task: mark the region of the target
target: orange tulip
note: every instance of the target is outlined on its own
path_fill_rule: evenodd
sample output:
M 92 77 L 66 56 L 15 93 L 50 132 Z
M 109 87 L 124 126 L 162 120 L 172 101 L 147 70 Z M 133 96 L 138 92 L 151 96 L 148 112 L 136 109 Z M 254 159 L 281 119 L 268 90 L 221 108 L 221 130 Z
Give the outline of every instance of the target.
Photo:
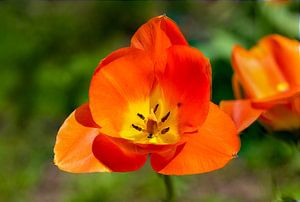
M 165 16 L 160 16 L 150 20 L 139 28 L 132 38 L 130 47 L 119 49 L 101 61 L 92 78 L 89 93 L 89 103 L 84 104 L 75 110 L 66 120 L 61 127 L 58 133 L 54 150 L 55 154 L 54 160 L 56 165 L 63 170 L 76 173 L 85 172 L 123 172 L 136 170 L 143 166 L 149 156 L 154 170 L 162 174 L 173 175 L 193 174 L 211 171 L 222 167 L 235 156 L 239 149 L 240 144 L 235 125 L 228 115 L 219 109 L 217 105 L 210 102 L 211 67 L 208 59 L 199 51 L 189 46 L 184 37 L 174 22 Z
M 232 64 L 234 69 L 233 82 L 233 87 L 235 95 L 240 100 L 230 101 L 222 101 L 220 105 L 223 110 L 230 114 L 240 131 L 249 125 L 259 117 L 259 119 L 265 127 L 275 131 L 284 130 L 296 130 L 300 128 L 300 53 L 299 55 L 300 45 L 299 41 L 289 39 L 279 35 L 271 35 L 264 38 L 254 47 L 248 51 L 238 46 L 234 47 L 232 55 Z

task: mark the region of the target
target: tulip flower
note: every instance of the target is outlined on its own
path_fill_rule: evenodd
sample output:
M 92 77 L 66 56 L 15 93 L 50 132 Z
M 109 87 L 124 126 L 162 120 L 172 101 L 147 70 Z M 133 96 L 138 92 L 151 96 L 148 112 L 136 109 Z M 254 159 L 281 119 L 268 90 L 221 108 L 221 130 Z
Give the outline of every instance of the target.
M 160 174 L 175 175 L 193 174 L 207 172 L 220 168 L 236 156 L 240 146 L 237 130 L 231 118 L 216 105 L 210 102 L 211 76 L 211 67 L 208 59 L 198 50 L 189 46 L 176 24 L 165 16 L 159 16 L 152 19 L 140 27 L 132 37 L 130 46 L 117 50 L 102 60 L 96 69 L 92 78 L 89 91 L 89 101 L 78 108 L 65 120 L 58 133 L 54 150 L 55 155 L 54 162 L 60 169 L 70 172 L 78 173 L 85 172 L 124 172 L 136 170 L 143 166 L 149 157 L 153 169 Z
M 289 130 L 292 131 L 300 129 L 300 45 L 299 41 L 294 40 L 278 35 L 270 35 L 260 40 L 259 44 L 248 51 L 237 45 L 233 48 L 232 59 L 232 63 L 234 71 L 233 80 L 233 88 L 237 100 L 233 101 L 222 101 L 220 105 L 223 110 L 230 114 L 240 131 L 249 125 L 259 117 L 260 122 L 268 129 L 275 131 Z

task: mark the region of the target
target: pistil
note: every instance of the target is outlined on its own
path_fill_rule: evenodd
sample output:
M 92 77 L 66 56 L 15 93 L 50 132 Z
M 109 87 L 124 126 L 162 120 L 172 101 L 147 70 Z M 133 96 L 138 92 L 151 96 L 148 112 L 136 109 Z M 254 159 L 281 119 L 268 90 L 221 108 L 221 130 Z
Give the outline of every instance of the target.
M 159 135 L 163 135 L 167 134 L 170 130 L 170 127 L 162 127 L 167 125 L 166 124 L 165 122 L 169 119 L 171 113 L 170 111 L 168 112 L 159 120 L 156 113 L 158 111 L 159 105 L 160 104 L 156 104 L 153 108 L 152 107 L 148 116 L 145 116 L 141 113 L 136 113 L 137 117 L 144 121 L 144 124 L 131 124 L 132 127 L 136 130 L 141 132 L 141 135 L 145 134 L 146 132 L 148 140 L 158 136 Z
M 155 133 L 156 133 L 158 127 L 157 126 L 157 122 L 154 120 L 149 119 L 147 122 L 147 129 L 146 129 L 148 133 L 152 134 Z

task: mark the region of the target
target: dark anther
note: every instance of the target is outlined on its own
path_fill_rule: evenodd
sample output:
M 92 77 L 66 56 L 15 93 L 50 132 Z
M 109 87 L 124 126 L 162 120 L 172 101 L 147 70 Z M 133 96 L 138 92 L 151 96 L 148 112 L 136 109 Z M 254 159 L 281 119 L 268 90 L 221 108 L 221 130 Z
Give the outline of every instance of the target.
M 165 122 L 168 118 L 170 114 L 170 112 L 168 112 L 163 118 L 162 116 L 161 122 Z
M 142 115 L 143 114 L 138 113 L 137 112 L 137 116 L 143 120 L 146 118 Z
M 180 103 L 177 103 L 177 107 L 180 107 L 182 103 L 178 102 Z
M 159 104 L 156 104 L 154 108 L 154 112 L 155 114 L 159 106 Z
M 168 127 L 166 128 L 165 128 L 161 130 L 161 134 L 164 134 L 168 132 L 170 128 Z
M 132 123 L 132 127 L 137 130 L 140 131 L 142 130 L 142 128 L 133 124 Z
M 146 137 L 150 139 L 154 136 L 153 135 L 152 133 L 148 133 L 150 134 Z

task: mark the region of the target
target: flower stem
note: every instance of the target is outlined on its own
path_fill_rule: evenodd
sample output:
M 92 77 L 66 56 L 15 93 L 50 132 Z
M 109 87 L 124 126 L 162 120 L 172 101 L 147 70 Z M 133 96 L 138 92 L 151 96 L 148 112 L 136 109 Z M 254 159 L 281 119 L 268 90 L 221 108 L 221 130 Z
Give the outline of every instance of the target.
M 171 176 L 166 175 L 162 175 L 166 189 L 166 197 L 165 202 L 175 202 L 176 200 L 174 189 L 174 186 L 173 181 L 171 177 Z

